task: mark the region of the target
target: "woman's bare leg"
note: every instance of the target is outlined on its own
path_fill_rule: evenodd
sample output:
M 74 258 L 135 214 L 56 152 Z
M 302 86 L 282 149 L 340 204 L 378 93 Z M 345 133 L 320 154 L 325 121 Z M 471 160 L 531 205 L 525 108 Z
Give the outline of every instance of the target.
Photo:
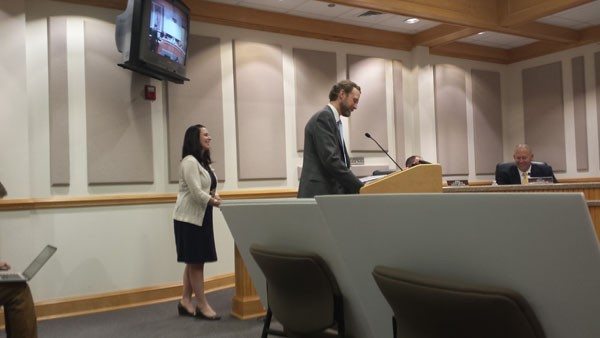
M 197 307 L 205 316 L 210 317 L 217 315 L 212 308 L 208 303 L 204 293 L 204 275 L 203 271 L 204 263 L 200 264 L 189 264 L 189 272 L 191 287 L 193 289 L 197 303 Z

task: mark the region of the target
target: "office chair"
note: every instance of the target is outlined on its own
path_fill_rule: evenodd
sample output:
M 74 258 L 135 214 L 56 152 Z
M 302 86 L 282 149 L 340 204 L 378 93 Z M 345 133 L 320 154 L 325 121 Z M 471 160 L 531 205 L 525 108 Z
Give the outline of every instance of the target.
M 430 278 L 402 270 L 377 265 L 372 274 L 382 293 L 394 312 L 393 325 L 393 337 L 432 338 L 507 338 L 544 338 L 545 334 L 532 309 L 524 298 L 512 290 L 471 285 Z
M 285 251 L 254 244 L 250 248 L 250 252 L 265 276 L 267 283 L 267 294 L 268 308 L 261 338 L 266 338 L 268 334 L 292 337 L 345 337 L 345 329 L 342 296 L 334 276 L 321 257 L 315 254 L 306 252 Z M 271 329 L 270 325 L 273 314 L 283 326 L 283 332 Z

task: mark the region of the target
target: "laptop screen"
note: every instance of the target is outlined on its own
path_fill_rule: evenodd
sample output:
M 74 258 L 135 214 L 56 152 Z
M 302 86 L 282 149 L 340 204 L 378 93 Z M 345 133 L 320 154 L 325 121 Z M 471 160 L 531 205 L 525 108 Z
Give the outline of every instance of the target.
M 55 246 L 47 245 L 42 251 L 25 270 L 22 274 L 29 280 L 35 275 L 48 260 L 55 252 L 57 249 Z

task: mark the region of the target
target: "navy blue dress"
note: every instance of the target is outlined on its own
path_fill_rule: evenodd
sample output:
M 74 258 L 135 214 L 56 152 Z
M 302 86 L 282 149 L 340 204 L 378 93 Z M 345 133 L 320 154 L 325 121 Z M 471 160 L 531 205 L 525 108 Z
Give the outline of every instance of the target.
M 207 205 L 204 216 L 202 226 L 198 226 L 190 223 L 174 220 L 174 228 L 178 262 L 182 262 L 190 264 L 194 264 L 217 261 L 217 256 L 214 239 L 213 222 L 213 205 Z M 215 191 L 217 184 L 216 177 L 210 168 L 205 169 L 209 172 L 211 180 L 210 190 Z

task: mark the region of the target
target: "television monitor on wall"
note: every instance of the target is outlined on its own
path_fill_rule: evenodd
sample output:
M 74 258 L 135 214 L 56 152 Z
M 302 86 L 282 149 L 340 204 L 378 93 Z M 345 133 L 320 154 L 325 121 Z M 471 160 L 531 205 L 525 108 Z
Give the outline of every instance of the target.
M 123 62 L 118 65 L 125 68 L 157 79 L 180 83 L 187 81 L 185 69 L 187 53 L 189 29 L 189 20 L 190 12 L 188 7 L 180 0 L 129 0 L 125 11 L 117 17 L 115 36 L 117 47 L 123 56 Z

